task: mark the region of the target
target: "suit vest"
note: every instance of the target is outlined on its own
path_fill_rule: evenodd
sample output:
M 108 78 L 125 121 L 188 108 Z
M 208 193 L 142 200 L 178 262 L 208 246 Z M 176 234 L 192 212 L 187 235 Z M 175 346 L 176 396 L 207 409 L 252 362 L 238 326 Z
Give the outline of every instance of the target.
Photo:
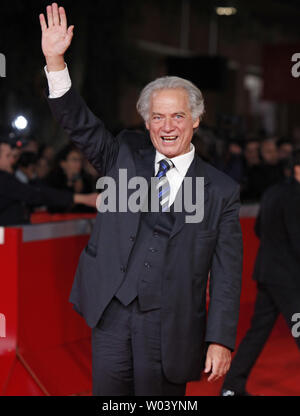
M 138 296 L 140 310 L 145 311 L 161 307 L 161 302 L 162 292 L 161 288 L 169 236 L 172 230 L 175 219 L 174 210 L 174 203 L 170 208 L 170 212 L 141 212 L 138 231 L 133 248 L 131 252 L 126 270 L 124 279 L 115 296 L 126 306 L 134 300 Z

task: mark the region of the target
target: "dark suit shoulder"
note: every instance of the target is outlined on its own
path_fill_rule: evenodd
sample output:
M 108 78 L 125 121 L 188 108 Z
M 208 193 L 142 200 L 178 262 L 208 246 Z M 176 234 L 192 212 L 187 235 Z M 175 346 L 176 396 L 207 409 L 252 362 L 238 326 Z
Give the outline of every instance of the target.
M 273 185 L 266 189 L 262 196 L 262 201 L 265 200 L 276 197 L 280 197 L 284 194 L 288 195 L 290 194 L 292 190 L 293 184 L 285 180 L 280 182 Z

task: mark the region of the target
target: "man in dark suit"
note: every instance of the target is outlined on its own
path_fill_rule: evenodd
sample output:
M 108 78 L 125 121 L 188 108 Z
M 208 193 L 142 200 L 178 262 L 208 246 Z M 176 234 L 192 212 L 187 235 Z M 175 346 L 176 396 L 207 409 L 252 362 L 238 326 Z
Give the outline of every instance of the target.
M 205 363 L 205 373 L 211 372 L 208 381 L 216 380 L 228 371 L 235 342 L 241 283 L 242 255 L 242 239 L 239 218 L 239 186 L 228 177 L 201 160 L 196 154 L 190 141 L 204 111 L 202 94 L 192 83 L 177 77 L 165 77 L 148 84 L 142 92 L 138 104 L 138 110 L 143 117 L 150 136 L 135 132 L 123 131 L 116 137 L 106 130 L 104 124 L 92 113 L 72 86 L 64 59 L 64 54 L 71 42 L 74 27 L 67 28 L 65 11 L 55 3 L 47 8 L 47 24 L 44 16 L 40 15 L 43 51 L 47 64 L 45 70 L 49 85 L 49 104 L 55 117 L 93 166 L 118 185 L 121 169 L 129 180 L 141 177 L 149 181 L 156 176 L 160 211 L 122 209 L 98 213 L 93 231 L 88 244 L 81 254 L 70 298 L 77 312 L 83 316 L 92 330 L 93 395 L 185 395 L 186 382 L 199 379 Z M 196 178 L 204 178 L 204 199 L 197 201 L 197 208 L 204 203 L 204 220 L 192 223 L 186 220 L 187 211 L 176 212 L 174 206 L 183 193 L 194 200 L 201 188 Z M 210 270 L 210 305 L 206 320 L 206 288 Z M 192 196 L 183 185 L 184 178 L 193 178 Z M 127 200 L 119 199 L 117 203 L 127 207 Z M 133 195 L 133 189 L 128 189 L 128 203 Z
M 0 137 L 0 226 L 7 226 L 27 224 L 30 223 L 30 215 L 33 207 L 45 205 L 50 206 L 58 205 L 64 207 L 70 207 L 75 203 L 82 203 L 92 207 L 95 203 L 97 194 L 77 194 L 67 191 L 63 191 L 44 186 L 38 184 L 34 186 L 32 185 L 20 182 L 15 176 L 13 170 L 14 160 L 10 141 Z
M 249 330 L 242 341 L 232 362 L 231 367 L 224 381 L 221 396 L 247 395 L 246 384 L 251 371 L 270 334 L 279 314 L 283 315 L 288 325 L 291 329 L 295 323 L 293 319 L 293 315 L 300 312 L 300 278 L 299 274 L 300 268 L 300 150 L 294 154 L 293 163 L 292 178 L 270 188 L 264 193 L 261 203 L 260 211 L 255 226 L 255 231 L 260 240 L 260 245 L 256 260 L 253 277 L 257 282 L 258 289 L 254 312 Z M 295 341 L 300 349 L 300 337 L 295 337 Z

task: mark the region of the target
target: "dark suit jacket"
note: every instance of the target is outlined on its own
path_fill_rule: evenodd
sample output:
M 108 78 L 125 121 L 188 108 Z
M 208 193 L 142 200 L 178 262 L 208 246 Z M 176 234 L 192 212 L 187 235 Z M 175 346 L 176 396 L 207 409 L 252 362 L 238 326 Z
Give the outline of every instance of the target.
M 169 240 L 162 285 L 162 360 L 165 374 L 171 381 L 179 383 L 199 379 L 203 365 L 206 343 L 212 342 L 222 344 L 234 350 L 238 318 L 242 264 L 242 238 L 239 217 L 239 186 L 231 179 L 211 166 L 196 155 L 186 175 L 192 177 L 204 177 L 205 185 L 205 193 L 204 221 L 194 224 L 185 222 L 186 212 L 175 213 L 176 219 Z M 87 246 L 81 254 L 70 298 L 76 309 L 85 319 L 90 327 L 94 328 L 108 303 L 119 287 L 124 275 L 122 271 L 127 264 L 132 246 L 132 238 L 137 232 L 140 213 L 120 212 L 98 213 L 94 228 Z M 140 133 L 123 131 L 115 138 L 106 130 L 102 122 L 96 118 L 72 87 L 62 98 L 48 99 L 53 114 L 72 139 L 98 171 L 117 180 L 119 176 L 119 169 L 127 169 L 128 180 L 135 176 L 142 176 L 148 179 L 153 175 L 155 150 L 148 138 Z M 210 305 L 206 320 L 206 288 L 210 270 Z
M 260 246 L 258 252 L 253 275 L 254 280 L 263 283 L 274 284 L 292 288 L 300 288 L 300 184 L 295 181 L 292 182 L 283 182 L 273 186 L 264 193 L 261 203 L 260 211 L 256 221 L 255 228 L 256 233 L 260 239 Z

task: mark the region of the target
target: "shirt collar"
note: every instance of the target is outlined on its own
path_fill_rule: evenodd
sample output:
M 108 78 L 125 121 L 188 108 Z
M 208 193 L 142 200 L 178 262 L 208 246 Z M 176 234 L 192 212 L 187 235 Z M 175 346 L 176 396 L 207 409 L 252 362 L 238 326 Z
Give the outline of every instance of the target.
M 174 164 L 174 170 L 176 167 L 176 169 L 180 175 L 184 177 L 194 157 L 195 152 L 195 148 L 193 144 L 191 142 L 190 144 L 190 151 L 182 155 L 180 155 L 170 159 Z M 159 167 L 159 163 L 161 160 L 166 158 L 166 156 L 161 153 L 157 150 L 156 149 L 155 164 L 155 174 L 157 174 Z

